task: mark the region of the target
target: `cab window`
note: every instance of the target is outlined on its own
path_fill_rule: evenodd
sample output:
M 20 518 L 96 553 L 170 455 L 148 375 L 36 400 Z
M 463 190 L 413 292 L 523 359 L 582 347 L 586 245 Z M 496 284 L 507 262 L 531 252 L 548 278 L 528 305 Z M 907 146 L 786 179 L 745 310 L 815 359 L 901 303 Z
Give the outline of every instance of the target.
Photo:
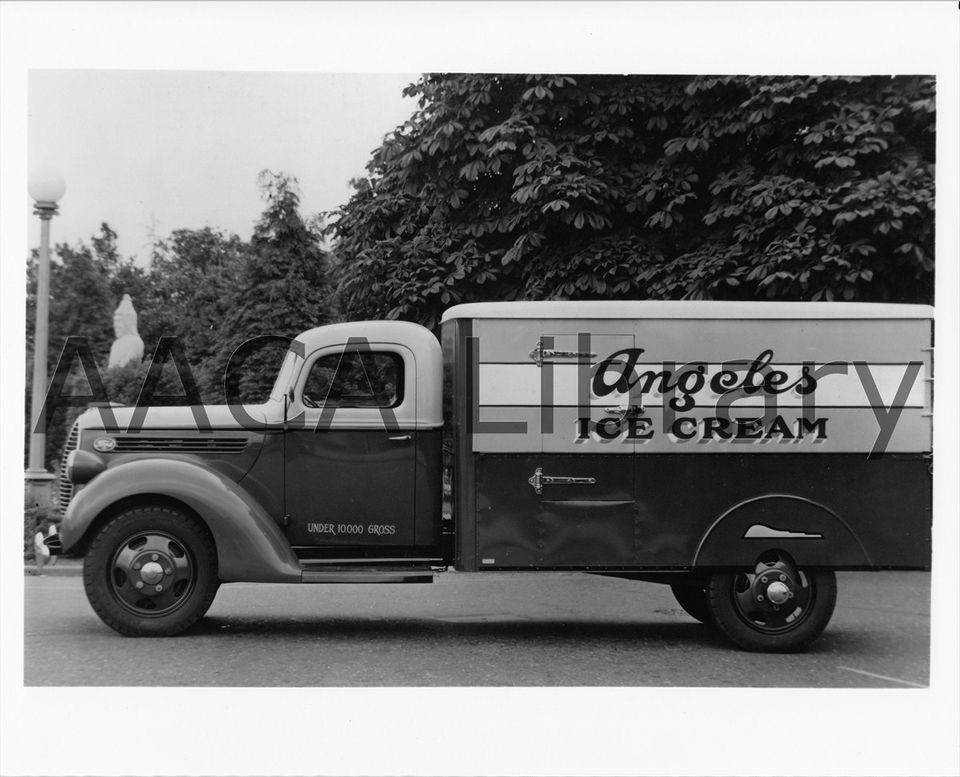
M 302 400 L 307 407 L 331 406 L 336 407 L 395 407 L 401 403 L 403 390 L 403 361 L 399 354 L 387 352 L 359 352 L 355 351 L 331 354 L 321 357 L 313 363 L 305 385 Z

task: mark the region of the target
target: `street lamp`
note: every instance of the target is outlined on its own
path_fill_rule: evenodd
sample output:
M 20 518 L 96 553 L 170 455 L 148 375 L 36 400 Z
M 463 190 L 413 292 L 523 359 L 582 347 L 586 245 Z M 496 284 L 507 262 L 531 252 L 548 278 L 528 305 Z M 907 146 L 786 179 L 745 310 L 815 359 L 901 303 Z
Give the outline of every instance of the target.
M 49 238 L 51 218 L 58 213 L 57 203 L 64 194 L 65 186 L 63 178 L 57 173 L 44 171 L 31 176 L 28 188 L 30 195 L 35 202 L 34 212 L 41 220 L 41 240 L 38 269 L 36 300 L 36 319 L 34 343 L 34 362 L 32 388 L 30 441 L 28 467 L 25 476 L 29 501 L 33 504 L 51 504 L 53 475 L 45 469 L 45 426 L 40 426 L 40 414 L 47 388 L 47 362 L 50 272 Z

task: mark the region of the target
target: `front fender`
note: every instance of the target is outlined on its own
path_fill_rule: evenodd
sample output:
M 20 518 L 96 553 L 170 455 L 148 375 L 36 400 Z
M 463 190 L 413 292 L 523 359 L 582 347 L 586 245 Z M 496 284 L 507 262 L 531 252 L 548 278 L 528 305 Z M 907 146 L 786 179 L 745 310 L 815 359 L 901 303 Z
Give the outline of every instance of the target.
M 221 474 L 198 463 L 172 459 L 138 459 L 113 466 L 95 478 L 73 498 L 65 514 L 60 531 L 64 550 L 68 551 L 81 540 L 98 517 L 122 500 L 153 495 L 174 499 L 186 505 L 200 516 L 212 533 L 217 547 L 219 576 L 222 581 L 269 582 L 300 582 L 301 567 L 288 542 L 274 521 L 250 495 L 235 482 Z
M 701 538 L 693 562 L 697 567 L 752 566 L 764 551 L 772 549 L 785 550 L 800 566 L 847 567 L 869 567 L 872 563 L 859 538 L 839 515 L 825 506 L 802 497 L 786 494 L 768 494 L 744 501 L 730 508 L 717 518 Z

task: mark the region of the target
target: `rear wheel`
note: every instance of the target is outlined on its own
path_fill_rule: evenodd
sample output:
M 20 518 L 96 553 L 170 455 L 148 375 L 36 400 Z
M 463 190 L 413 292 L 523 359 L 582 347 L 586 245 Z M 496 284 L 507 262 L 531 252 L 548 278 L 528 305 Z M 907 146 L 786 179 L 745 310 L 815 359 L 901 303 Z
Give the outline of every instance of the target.
M 713 620 L 724 634 L 741 648 L 751 651 L 774 652 L 795 652 L 804 649 L 823 632 L 833 613 L 837 593 L 836 578 L 833 570 L 799 569 L 787 554 L 775 551 L 761 557 L 751 571 L 718 573 L 711 576 L 707 589 L 707 601 Z
M 108 521 L 95 535 L 84 560 L 84 584 L 88 600 L 99 617 L 113 629 L 126 636 L 172 636 L 185 630 L 203 616 L 211 604 L 219 586 L 216 551 L 213 540 L 205 526 L 192 517 L 171 509 L 156 506 L 129 510 Z

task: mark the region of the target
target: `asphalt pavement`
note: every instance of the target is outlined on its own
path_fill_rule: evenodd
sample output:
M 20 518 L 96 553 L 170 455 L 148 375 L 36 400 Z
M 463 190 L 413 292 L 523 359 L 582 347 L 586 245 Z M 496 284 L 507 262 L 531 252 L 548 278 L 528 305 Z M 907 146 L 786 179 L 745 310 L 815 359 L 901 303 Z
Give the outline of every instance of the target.
M 733 648 L 713 629 L 696 622 L 678 607 L 668 587 L 573 573 L 444 573 L 431 585 L 282 585 L 232 584 L 222 586 L 208 615 L 188 632 L 175 638 L 131 639 L 115 634 L 97 618 L 87 603 L 76 563 L 61 563 L 25 580 L 24 682 L 28 686 L 243 686 L 247 687 L 518 686 L 921 688 L 929 685 L 930 575 L 924 572 L 838 573 L 839 593 L 836 612 L 825 634 L 802 655 L 747 654 Z

